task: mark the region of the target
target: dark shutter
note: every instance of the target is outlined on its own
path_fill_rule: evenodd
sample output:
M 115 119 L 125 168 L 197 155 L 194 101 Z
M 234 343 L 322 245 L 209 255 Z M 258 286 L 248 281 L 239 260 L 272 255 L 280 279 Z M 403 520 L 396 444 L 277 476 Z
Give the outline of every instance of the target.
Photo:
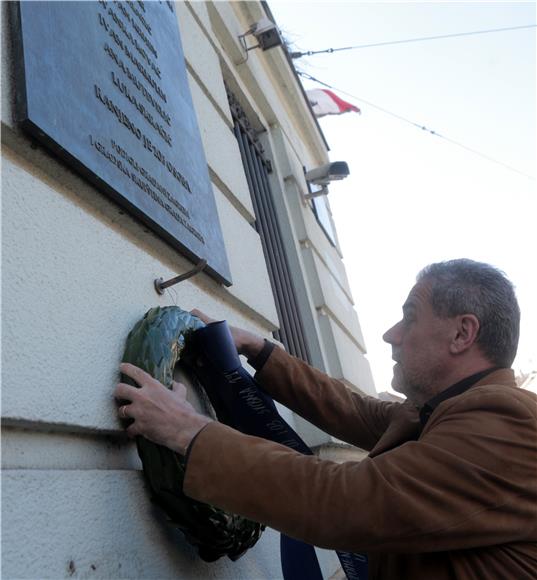
M 264 158 L 263 149 L 243 110 L 233 95 L 227 91 L 234 123 L 234 132 L 239 144 L 242 160 L 253 204 L 256 220 L 254 225 L 260 236 L 276 305 L 280 326 L 279 330 L 274 333 L 275 338 L 283 343 L 288 353 L 311 363 L 308 347 L 298 307 L 296 293 L 294 287 L 268 178 L 268 174 L 271 170 L 270 161 Z

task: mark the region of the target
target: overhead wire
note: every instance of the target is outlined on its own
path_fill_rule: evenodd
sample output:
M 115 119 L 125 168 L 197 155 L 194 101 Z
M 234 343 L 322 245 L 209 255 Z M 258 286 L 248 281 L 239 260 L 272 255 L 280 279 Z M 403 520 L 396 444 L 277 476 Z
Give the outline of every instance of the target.
M 344 47 L 302 52 L 299 51 L 290 53 L 291 58 L 295 59 L 305 56 L 310 56 L 323 53 L 332 53 L 342 51 L 401 44 L 459 37 L 474 35 L 517 30 L 537 27 L 537 24 L 523 25 L 519 26 L 484 30 L 449 34 L 415 38 L 358 45 Z
M 438 132 L 403 116 L 395 113 L 345 91 L 337 88 L 322 81 L 303 71 L 297 71 L 297 75 L 312 81 L 350 97 L 399 120 L 405 122 L 430 134 L 446 141 L 465 150 L 523 176 L 531 180 L 535 181 L 535 177 L 507 164 L 455 140 L 445 136 Z

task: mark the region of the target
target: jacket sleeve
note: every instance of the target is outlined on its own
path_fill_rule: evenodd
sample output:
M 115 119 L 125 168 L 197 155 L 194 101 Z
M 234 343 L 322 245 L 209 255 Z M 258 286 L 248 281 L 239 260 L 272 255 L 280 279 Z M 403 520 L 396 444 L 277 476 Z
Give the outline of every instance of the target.
M 286 353 L 281 348 L 276 347 L 255 377 L 261 386 L 275 399 L 321 429 L 342 440 L 367 450 L 371 450 L 387 428 L 394 414 L 402 406 L 398 403 L 382 402 L 375 398 L 367 396 L 360 392 L 353 391 L 340 381 L 333 379 L 302 361 Z
M 184 491 L 189 496 L 263 523 L 294 537 L 322 547 L 357 552 L 431 552 L 461 549 L 536 539 L 536 480 L 537 434 L 535 413 L 530 413 L 527 407 L 505 393 L 492 402 L 475 397 L 464 405 L 451 402 L 449 412 L 442 412 L 419 441 L 413 441 L 359 463 L 351 462 L 339 464 L 300 454 L 274 443 L 241 434 L 225 425 L 211 423 L 199 434 L 192 448 L 185 475 Z

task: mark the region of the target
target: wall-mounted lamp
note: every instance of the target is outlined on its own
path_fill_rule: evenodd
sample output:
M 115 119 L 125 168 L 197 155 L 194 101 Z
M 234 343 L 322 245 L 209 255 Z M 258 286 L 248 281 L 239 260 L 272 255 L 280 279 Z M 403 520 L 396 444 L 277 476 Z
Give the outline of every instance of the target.
M 242 62 L 246 62 L 248 55 L 248 51 L 252 50 L 256 48 L 261 48 L 263 51 L 282 45 L 282 39 L 279 31 L 276 25 L 266 17 L 264 17 L 252 25 L 248 31 L 238 37 L 246 53 L 246 59 Z M 252 34 L 259 44 L 247 48 L 245 37 Z
M 309 193 L 305 195 L 306 200 L 315 197 L 329 194 L 327 187 L 330 182 L 346 178 L 350 172 L 347 162 L 340 161 L 336 162 L 332 162 L 306 172 L 305 173 L 305 178 L 308 185 Z M 320 186 L 320 188 L 313 191 L 311 185 Z

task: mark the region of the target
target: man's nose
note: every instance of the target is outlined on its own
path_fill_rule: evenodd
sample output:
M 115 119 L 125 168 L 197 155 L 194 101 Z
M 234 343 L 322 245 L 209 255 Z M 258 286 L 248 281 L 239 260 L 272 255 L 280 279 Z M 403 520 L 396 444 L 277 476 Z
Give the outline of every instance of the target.
M 397 323 L 384 333 L 382 338 L 386 342 L 391 345 L 399 343 L 400 340 L 399 323 Z

